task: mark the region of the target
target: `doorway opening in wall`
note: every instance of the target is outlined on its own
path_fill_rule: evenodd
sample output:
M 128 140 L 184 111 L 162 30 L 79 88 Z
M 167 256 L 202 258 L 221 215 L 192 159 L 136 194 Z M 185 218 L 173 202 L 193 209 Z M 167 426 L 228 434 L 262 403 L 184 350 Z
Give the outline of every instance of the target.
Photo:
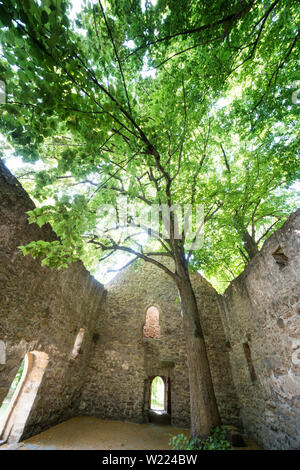
M 163 379 L 158 376 L 153 379 L 151 386 L 151 404 L 150 409 L 156 411 L 164 411 L 165 409 L 165 385 Z
M 1 407 L 0 408 L 0 436 L 2 431 L 2 430 L 7 413 L 8 408 L 11 402 L 18 385 L 20 383 L 24 370 L 25 362 L 25 358 L 24 358 L 19 368 L 15 377 L 12 382 L 8 392 L 2 403 Z
M 158 424 L 170 424 L 171 419 L 170 412 L 169 400 L 170 394 L 170 384 L 168 379 L 157 376 L 152 379 L 150 386 L 150 392 L 149 421 Z
M 22 436 L 32 408 L 34 403 L 46 368 L 49 360 L 48 354 L 40 351 L 32 351 L 27 353 L 13 381 L 1 408 L 0 443 L 9 442 L 19 442 Z

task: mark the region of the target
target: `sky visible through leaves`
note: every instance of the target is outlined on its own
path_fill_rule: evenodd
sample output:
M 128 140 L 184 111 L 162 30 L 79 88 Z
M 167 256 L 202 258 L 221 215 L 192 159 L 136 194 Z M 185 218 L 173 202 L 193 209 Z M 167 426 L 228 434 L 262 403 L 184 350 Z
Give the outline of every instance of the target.
M 169 153 L 168 171 L 174 174 L 176 158 L 171 159 L 172 146 L 184 135 L 181 146 L 174 150 L 174 155 L 183 154 L 183 165 L 178 167 L 178 173 L 172 196 L 182 205 L 187 198 L 186 189 L 193 188 L 192 175 L 196 173 L 198 186 L 195 202 L 204 203 L 206 212 L 218 215 L 208 220 L 204 249 L 191 256 L 191 268 L 203 274 L 220 290 L 242 271 L 244 262 L 249 260 L 245 248 L 249 242 L 249 232 L 259 249 L 267 236 L 280 226 L 299 202 L 300 183 L 293 178 L 297 164 L 295 156 L 296 133 L 293 129 L 299 104 L 291 104 L 291 96 L 296 76 L 292 61 L 288 62 L 287 46 L 283 40 L 278 42 L 273 56 L 272 28 L 289 40 L 296 29 L 287 20 L 294 7 L 294 1 L 290 0 L 285 4 L 277 0 L 271 2 L 253 3 L 259 8 L 260 20 L 246 16 L 245 24 L 253 22 L 252 31 L 260 30 L 254 42 L 245 45 L 247 27 L 232 28 L 228 50 L 224 41 L 214 48 L 194 49 L 193 36 L 183 36 L 193 51 L 187 57 L 187 61 L 174 59 L 169 61 L 169 50 L 176 55 L 183 43 L 177 39 L 165 48 L 149 49 L 139 55 L 140 64 L 124 65 L 130 90 L 125 107 L 132 101 L 135 108 L 133 116 L 165 156 Z M 105 85 L 114 89 L 116 94 L 126 100 L 112 46 L 109 53 L 109 36 L 105 30 L 98 1 L 90 2 L 90 11 L 78 17 L 87 3 L 80 0 L 73 0 L 67 17 L 73 22 L 70 31 L 71 43 L 66 42 L 63 47 L 71 47 L 71 51 L 78 38 L 87 44 L 92 44 L 94 32 L 90 27 L 92 5 L 99 9 L 99 27 L 103 25 L 104 49 L 104 58 L 114 71 L 106 76 L 100 66 L 98 71 Z M 164 4 L 163 0 L 141 0 L 141 10 L 145 18 L 137 20 L 137 24 L 127 31 L 122 18 L 114 8 L 114 2 L 103 1 L 104 12 L 112 8 L 110 15 L 111 27 L 117 37 L 122 37 L 119 47 L 119 54 L 132 54 L 136 49 L 140 37 L 149 32 L 142 21 L 154 22 L 162 16 L 155 17 L 155 6 Z M 23 172 L 36 172 L 41 189 L 41 178 L 48 178 L 47 172 L 57 178 L 71 178 L 64 173 L 67 168 L 57 169 L 47 161 L 49 134 L 39 136 L 46 144 L 42 149 L 43 159 L 32 157 L 22 159 L 21 155 L 26 146 L 13 148 L 14 143 L 7 144 L 3 135 L 0 139 L 0 144 L 4 151 L 5 162 L 9 169 L 18 176 Z M 57 185 L 59 198 L 63 198 L 66 193 L 72 198 L 90 196 L 91 190 L 79 178 L 88 177 L 95 186 L 103 181 L 94 173 L 95 163 L 88 159 L 82 160 L 78 168 L 73 167 L 72 183 L 69 188 Z M 176 7 L 182 15 L 177 3 L 171 1 L 165 5 L 171 5 L 175 12 L 167 21 L 168 25 L 164 31 L 164 18 L 159 26 L 162 30 L 153 29 L 147 41 L 155 43 L 170 28 L 184 29 L 185 21 L 195 23 L 200 20 L 197 2 L 184 2 L 190 10 L 191 17 L 176 19 Z M 117 252 L 103 265 L 87 265 L 98 280 L 105 283 L 114 277 L 116 273 L 132 256 L 123 252 Z M 132 181 L 145 171 L 145 160 L 136 158 L 139 164 L 128 167 L 128 172 L 121 183 L 134 199 L 138 193 Z M 66 119 L 60 139 L 74 139 L 72 145 L 85 145 L 74 124 L 81 121 L 72 112 Z M 54 192 L 49 186 L 49 196 L 44 192 L 44 199 L 35 198 L 33 179 L 20 180 L 38 207 L 54 203 Z M 258 50 L 248 56 L 256 60 L 236 73 L 235 67 L 224 80 L 219 76 L 226 68 L 242 61 L 252 43 Z M 97 139 L 101 135 L 111 135 L 110 123 L 100 119 L 95 125 L 94 134 Z M 115 143 L 120 149 L 117 158 L 130 152 L 126 147 L 132 137 L 121 133 Z M 76 90 L 66 88 L 70 103 L 78 107 L 86 104 Z M 54 118 L 47 108 L 45 123 L 55 126 L 60 110 L 54 108 Z M 16 109 L 17 125 L 22 124 L 26 136 L 25 120 L 30 118 L 28 110 L 24 110 L 24 117 Z M 12 64 L 9 49 L 7 53 L 9 66 L 22 79 L 22 68 Z M 110 103 L 104 103 L 104 115 L 117 111 Z M 104 160 L 100 166 L 119 165 L 120 159 L 109 163 L 106 156 L 100 155 Z M 203 1 L 203 16 L 209 12 L 206 21 L 213 22 L 210 10 Z M 202 154 L 204 163 L 200 174 L 196 169 Z M 90 62 L 96 57 L 94 69 L 98 68 L 96 51 L 92 51 Z M 165 69 L 157 65 L 159 59 L 169 62 Z M 145 239 L 141 236 L 134 241 L 144 245 Z M 88 55 L 91 49 L 84 45 L 82 52 Z M 277 183 L 265 185 L 268 176 Z M 4 126 L 15 125 L 7 117 Z M 45 97 L 46 107 L 54 96 Z M 218 53 L 223 61 L 223 70 L 217 58 Z M 44 11 L 45 23 L 51 17 Z M 136 144 L 131 144 L 130 153 L 134 145 L 140 150 L 138 140 Z M 60 163 L 66 165 L 62 151 Z M 37 0 L 41 9 L 47 4 Z M 248 113 L 252 116 L 250 122 L 244 117 Z M 210 77 L 206 85 L 204 77 L 205 73 Z M 33 129 L 33 141 L 39 132 Z M 54 79 L 53 89 L 60 86 Z M 39 101 L 39 96 L 33 93 L 33 99 Z M 73 60 L 71 73 L 76 73 Z M 255 113 L 249 111 L 253 102 Z M 148 197 L 154 194 L 150 186 Z M 15 47 L 18 54 L 18 41 L 17 37 Z M 78 231 L 78 238 L 86 233 Z M 235 48 L 240 50 L 235 59 Z M 167 134 L 169 139 L 169 151 L 167 147 Z M 131 34 L 129 41 L 123 38 Z M 6 41 L 5 27 L 2 31 Z M 72 36 L 72 27 L 77 36 Z M 170 141 L 170 136 L 174 137 L 174 143 Z M 15 96 L 22 96 L 19 90 Z M 121 2 L 126 10 L 126 2 Z M 228 270 L 228 280 L 224 274 Z M 255 124 L 252 117 L 258 118 Z M 148 182 L 144 189 L 148 191 Z M 187 115 L 184 119 L 184 108 Z M 282 25 L 286 25 L 287 33 Z M 198 13 L 193 17 L 194 10 Z M 83 158 L 79 151 L 78 157 Z

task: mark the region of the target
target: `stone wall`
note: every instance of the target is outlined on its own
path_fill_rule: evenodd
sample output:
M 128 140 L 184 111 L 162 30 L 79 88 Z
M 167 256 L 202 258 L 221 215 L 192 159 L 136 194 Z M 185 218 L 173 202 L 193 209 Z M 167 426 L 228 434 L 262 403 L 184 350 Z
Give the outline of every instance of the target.
M 74 263 L 67 269 L 51 271 L 29 256 L 24 257 L 17 247 L 33 240 L 55 240 L 56 236 L 49 226 L 39 227 L 35 224 L 28 224 L 26 212 L 35 206 L 18 182 L 1 163 L 0 170 L 0 310 L 0 341 L 4 341 L 6 359 L 5 364 L 0 365 L 0 402 L 4 398 L 20 364 L 26 353 L 32 351 L 42 351 L 49 355 L 49 362 L 25 427 L 23 437 L 28 436 L 79 413 L 139 422 L 147 421 L 151 379 L 157 375 L 163 376 L 168 389 L 168 407 L 174 424 L 189 426 L 189 391 L 185 344 L 176 287 L 166 274 L 151 264 L 143 264 L 131 266 L 108 285 L 106 300 L 103 287 L 92 278 L 80 262 Z M 214 289 L 197 273 L 192 279 L 201 310 L 201 318 L 218 401 L 224 422 L 238 422 L 238 407 L 232 381 L 228 353 Z M 160 338 L 142 338 L 147 309 L 155 305 L 160 313 Z M 79 356 L 73 350 L 77 335 L 82 328 L 86 331 Z
M 266 241 L 263 247 L 238 278 L 234 280 L 223 296 L 219 296 L 223 321 L 228 342 L 230 343 L 230 356 L 235 386 L 239 399 L 242 421 L 246 430 L 259 444 L 268 449 L 300 449 L 300 235 L 300 209 L 289 217 L 287 222 Z
M 81 406 L 81 413 L 109 419 L 119 419 L 138 422 L 147 421 L 151 379 L 159 374 L 169 386 L 169 407 L 171 411 L 172 424 L 180 426 L 189 426 L 190 418 L 190 408 L 188 374 L 186 360 L 186 350 L 176 286 L 171 278 L 153 264 L 141 262 L 137 266 L 133 265 L 122 272 L 107 286 L 107 294 L 104 306 L 104 312 L 98 322 L 99 340 L 95 346 L 88 371 L 88 378 L 83 391 Z M 216 395 L 223 422 L 239 424 L 239 411 L 231 374 L 228 350 L 219 311 L 216 292 L 199 274 L 193 274 L 192 280 L 200 310 L 201 321 L 208 349 L 208 353 Z M 147 309 L 153 305 L 160 311 L 160 338 L 143 338 L 143 332 Z
M 140 422 L 149 420 L 150 381 L 158 375 L 163 378 L 167 388 L 166 401 L 174 425 L 188 426 L 190 420 L 188 376 L 185 345 L 177 291 L 172 279 L 154 265 L 147 263 L 135 263 L 118 275 L 105 289 L 93 279 L 80 262 L 74 263 L 67 269 L 51 271 L 29 256 L 24 257 L 17 247 L 33 240 L 55 240 L 56 236 L 49 226 L 41 228 L 34 224 L 28 225 L 26 212 L 34 207 L 26 192 L 0 161 L 0 404 L 5 396 L 23 358 L 29 351 L 45 353 L 49 360 L 23 433 L 24 438 L 78 414 L 92 415 L 110 419 Z M 300 448 L 300 305 L 299 291 L 300 209 L 276 232 L 267 240 L 262 249 L 222 296 L 218 296 L 210 284 L 198 274 L 191 275 L 196 296 L 216 395 L 223 423 L 240 425 L 240 417 L 244 428 L 262 447 L 278 449 Z M 160 336 L 155 338 L 143 336 L 147 310 L 152 306 L 159 310 Z M 83 342 L 80 347 L 78 333 L 81 337 L 84 329 Z
M 26 353 L 30 351 L 42 351 L 48 354 L 49 362 L 44 375 L 35 401 L 24 430 L 24 436 L 28 436 L 77 414 L 85 372 L 95 331 L 95 324 L 99 317 L 103 287 L 91 277 L 80 262 L 74 263 L 67 269 L 51 271 L 48 267 L 42 267 L 38 260 L 33 260 L 31 256 L 24 257 L 17 246 L 41 239 L 48 241 L 55 240 L 56 236 L 49 226 L 40 228 L 35 224 L 28 224 L 25 212 L 35 207 L 21 186 L 0 161 L 0 340 L 5 347 L 0 365 L 0 405 L 6 395 L 10 385 Z M 70 358 L 77 334 L 80 328 L 85 328 L 85 334 L 80 354 L 76 360 Z

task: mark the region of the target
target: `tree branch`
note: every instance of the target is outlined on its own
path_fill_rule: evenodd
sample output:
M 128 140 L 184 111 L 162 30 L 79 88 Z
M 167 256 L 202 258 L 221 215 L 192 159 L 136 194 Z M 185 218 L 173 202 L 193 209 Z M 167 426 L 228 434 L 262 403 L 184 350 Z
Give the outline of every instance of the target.
M 128 105 L 128 108 L 131 115 L 132 113 L 127 89 L 124 75 L 120 60 L 118 54 L 114 40 L 104 11 L 101 1 L 102 0 L 98 0 L 99 4 L 105 23 L 109 36 L 111 40 L 116 58 L 120 71 L 125 92 Z
M 132 55 L 137 53 L 139 51 L 153 45 L 173 39 L 180 36 L 186 36 L 192 34 L 199 33 L 227 23 L 231 23 L 236 20 L 237 21 L 245 15 L 251 9 L 253 4 L 254 4 L 254 0 L 252 0 L 236 12 L 230 15 L 228 15 L 217 21 L 211 24 L 208 24 L 184 30 L 183 31 L 168 35 L 162 38 L 159 38 L 154 41 L 150 41 L 145 44 L 140 46 L 130 53 L 125 59 L 125 60 Z
M 140 258 L 147 262 L 151 263 L 155 265 L 161 269 L 166 273 L 173 279 L 176 280 L 177 278 L 177 274 L 169 270 L 166 266 L 154 259 L 144 254 L 137 252 L 134 250 L 128 247 L 119 245 L 115 243 L 109 246 L 106 245 L 101 242 L 94 240 L 90 240 L 89 243 L 92 243 L 97 245 L 104 251 L 110 250 L 115 251 L 121 251 L 129 253 L 134 255 L 138 258 Z M 161 254 L 157 253 L 158 257 Z

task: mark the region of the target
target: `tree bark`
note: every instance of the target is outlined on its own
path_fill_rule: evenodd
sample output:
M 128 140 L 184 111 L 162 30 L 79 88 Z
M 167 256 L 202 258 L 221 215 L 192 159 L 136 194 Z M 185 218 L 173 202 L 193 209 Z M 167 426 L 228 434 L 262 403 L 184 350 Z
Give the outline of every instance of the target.
M 245 231 L 242 236 L 244 247 L 248 255 L 250 260 L 258 253 L 258 249 L 257 245 L 255 241 L 248 232 L 249 231 Z
M 206 347 L 200 322 L 198 309 L 193 289 L 191 283 L 188 271 L 183 268 L 177 280 L 177 285 L 181 301 L 181 310 L 183 322 L 183 326 L 187 349 L 187 358 L 189 375 L 190 395 L 191 427 L 191 437 L 195 438 L 205 439 L 210 434 L 211 428 L 220 424 L 220 418 L 214 391 L 206 349 Z

